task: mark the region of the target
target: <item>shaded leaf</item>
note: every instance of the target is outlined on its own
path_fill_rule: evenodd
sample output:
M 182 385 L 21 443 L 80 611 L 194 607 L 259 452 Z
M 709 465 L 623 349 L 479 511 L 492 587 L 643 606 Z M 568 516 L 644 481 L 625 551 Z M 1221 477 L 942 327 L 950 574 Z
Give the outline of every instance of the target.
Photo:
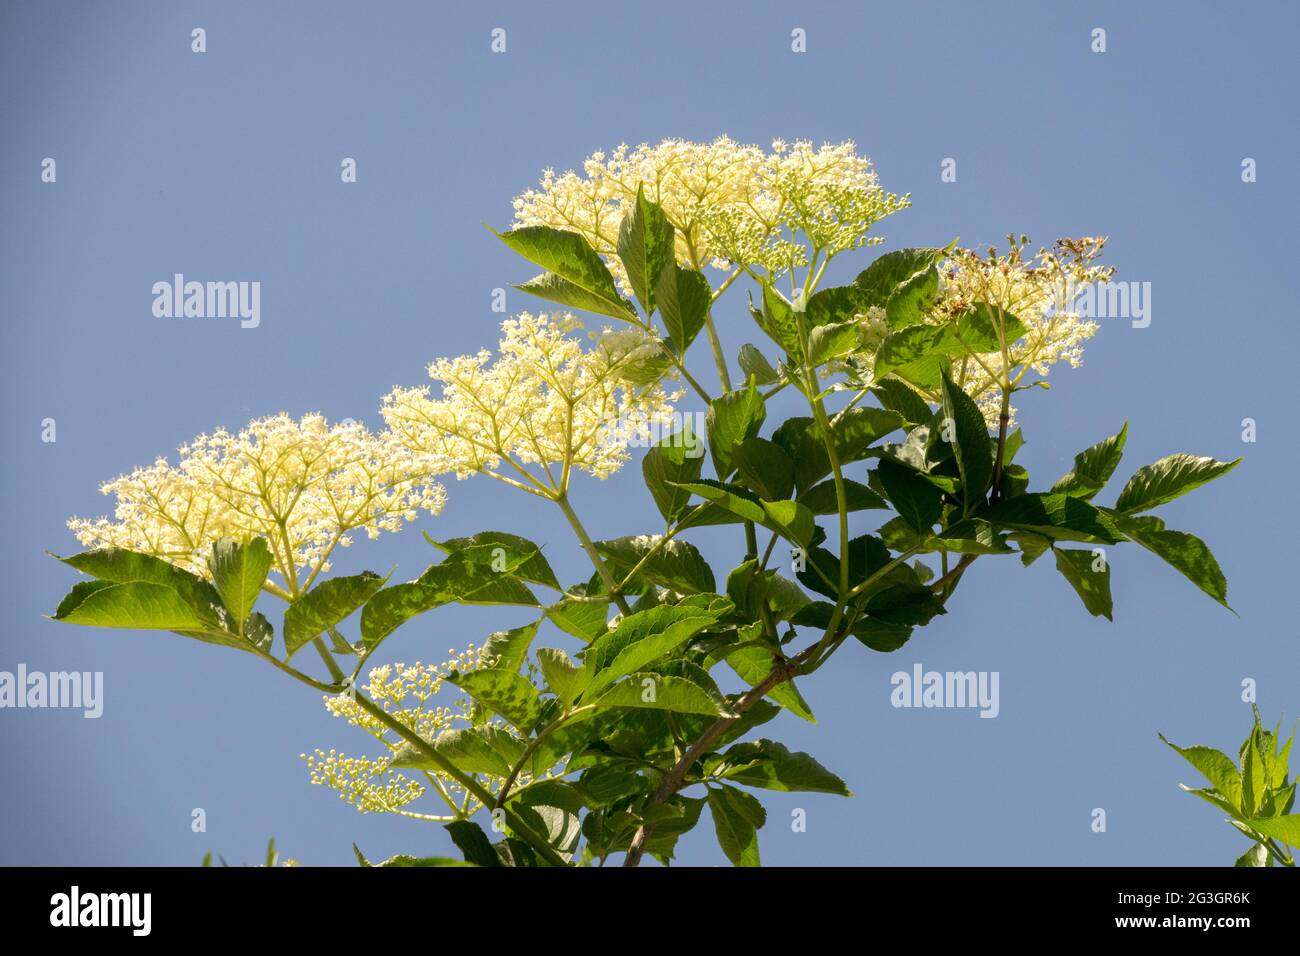
M 751 821 L 755 813 L 752 805 L 739 798 L 744 797 L 756 804 L 752 797 L 728 787 L 709 788 L 708 802 L 719 844 L 726 856 L 734 865 L 752 867 L 761 865 L 755 825 Z
M 1103 616 L 1108 620 L 1113 620 L 1113 608 L 1110 584 L 1110 567 L 1103 561 L 1102 570 L 1093 570 L 1097 559 L 1091 551 L 1072 549 L 1054 549 L 1057 568 L 1080 597 L 1086 609 L 1094 616 Z
M 824 768 L 817 760 L 807 753 L 791 751 L 780 743 L 767 739 L 735 744 L 723 754 L 713 772 L 735 782 L 762 788 L 787 792 L 820 792 L 848 797 L 852 795 L 842 779 Z
M 1056 481 L 1049 490 L 1054 493 L 1062 493 L 1088 501 L 1101 490 L 1109 480 L 1121 459 L 1127 436 L 1127 421 L 1119 433 L 1089 447 L 1075 456 L 1073 470 Z
M 272 564 L 272 557 L 265 538 L 258 537 L 245 542 L 223 539 L 213 543 L 213 552 L 207 561 L 214 584 L 231 616 L 235 632 L 241 633 L 266 580 Z
M 1226 600 L 1227 585 L 1225 576 L 1213 555 L 1203 541 L 1188 533 L 1166 530 L 1162 520 L 1154 516 L 1116 516 L 1116 524 L 1124 535 L 1163 559 L 1216 601 L 1231 609 Z
M 656 282 L 669 264 L 675 264 L 675 233 L 673 227 L 658 204 L 651 201 L 645 196 L 643 187 L 638 186 L 636 198 L 620 224 L 617 250 L 630 284 L 646 315 L 650 315 L 656 308 L 655 293 Z
M 707 279 L 699 272 L 678 266 L 674 263 L 660 274 L 656 286 L 656 300 L 670 343 L 679 355 L 684 355 L 690 345 L 704 326 L 711 306 L 712 292 Z

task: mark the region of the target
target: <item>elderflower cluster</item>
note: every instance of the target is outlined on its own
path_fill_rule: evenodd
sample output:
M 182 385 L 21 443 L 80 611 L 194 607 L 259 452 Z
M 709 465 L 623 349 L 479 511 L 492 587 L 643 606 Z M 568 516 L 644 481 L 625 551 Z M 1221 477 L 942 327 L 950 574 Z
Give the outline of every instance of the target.
M 881 240 L 866 235 L 873 223 L 909 205 L 908 197 L 883 192 L 868 158 L 858 155 L 852 142 L 814 147 L 808 141 L 773 141 L 771 152 L 721 136 L 708 144 L 669 139 L 656 145 L 620 146 L 611 153 L 596 152 L 584 162 L 582 172 L 546 170 L 538 188 L 528 190 L 513 201 L 518 226 L 542 225 L 579 232 L 604 257 L 625 287 L 627 282 L 616 256 L 620 223 L 641 189 L 660 206 L 677 231 L 676 255 L 683 267 L 700 268 L 707 263 L 724 270 L 740 265 L 776 273 L 807 262 L 805 242 L 828 256 Z
M 349 756 L 333 749 L 301 755 L 308 767 L 311 783 L 335 790 L 340 798 L 362 812 L 385 812 L 426 819 L 431 815 L 407 808 L 433 789 L 444 802 L 439 812 L 447 814 L 453 802 L 460 813 L 472 812 L 479 805 L 456 781 L 435 769 L 412 771 L 410 775 L 392 764 L 411 749 L 392 729 L 360 707 L 353 698 L 345 694 L 324 698 L 327 711 L 372 735 L 387 751 L 381 756 Z M 452 671 L 463 673 L 493 665 L 496 661 L 472 645 L 459 653 L 449 649 L 449 660 L 438 664 L 398 663 L 372 668 L 364 692 L 391 717 L 426 741 L 436 743 L 444 734 L 476 725 L 472 702 L 453 687 L 447 688 L 446 677 Z M 457 695 L 443 706 L 433 699 L 446 688 Z M 488 780 L 483 782 L 490 790 L 498 781 Z M 423 777 L 428 787 L 413 777 L 417 774 Z
M 433 398 L 428 387 L 397 388 L 384 398 L 382 412 L 390 430 L 412 454 L 436 457 L 461 479 L 481 471 L 551 496 L 567 490 L 569 474 L 575 467 L 603 479 L 616 472 L 628 458 L 627 445 L 672 422 L 672 403 L 681 393 L 669 393 L 659 381 L 665 369 L 662 346 L 654 335 L 636 328 L 593 334 L 594 346 L 585 350 L 575 333 L 583 327 L 572 315 L 523 314 L 504 322 L 497 358 L 485 349 L 474 355 L 437 360 L 428 367 L 429 376 L 441 385 L 439 396 Z
M 940 269 L 941 289 L 932 320 L 943 322 L 952 321 L 976 301 L 994 304 L 1019 319 L 1026 329 L 1024 336 L 1009 344 L 1009 362 L 999 352 L 987 353 L 965 364 L 963 387 L 975 400 L 993 425 L 999 416 L 1002 383 L 1016 384 L 1029 369 L 1044 377 L 1053 363 L 1064 362 L 1075 368 L 1082 364 L 1083 344 L 1096 333 L 1098 325 L 1073 309 L 1074 300 L 1084 286 L 1108 282 L 1115 269 L 1095 264 L 1104 249 L 1105 238 L 1060 239 L 1031 257 L 1024 254 L 1028 239 L 1009 237 L 1009 250 L 1001 255 L 992 247 L 983 255 L 968 249 L 955 249 Z
M 117 497 L 113 518 L 71 519 L 67 524 L 82 544 L 91 547 L 118 547 L 151 554 L 203 575 L 213 541 L 267 537 L 277 572 L 291 591 L 306 587 L 316 575 L 329 569 L 328 559 L 334 548 L 351 544 L 350 532 L 361 530 L 374 539 L 384 530 L 397 531 L 422 510 L 437 514 L 445 503 L 445 489 L 429 477 L 441 468 L 435 457 L 400 444 L 391 433 L 373 434 L 357 422 L 329 425 L 321 415 L 309 414 L 298 420 L 283 414 L 254 421 L 235 434 L 221 429 L 180 446 L 177 466 L 162 458 L 102 486 L 103 493 Z
M 762 268 L 776 276 L 796 266 L 808 266 L 808 247 L 827 258 L 862 246 L 879 244 L 884 239 L 868 234 L 874 223 L 910 205 L 910 197 L 884 192 L 868 157 L 857 155 L 855 143 L 825 144 L 815 150 L 807 140 L 788 144 L 777 139 L 759 169 L 752 194 L 744 203 L 711 208 L 703 217 L 704 228 L 711 236 L 717 266 L 727 268 L 733 263 Z
M 380 812 L 397 813 L 424 795 L 425 789 L 418 782 L 391 768 L 391 756 L 377 759 L 344 756 L 332 749 L 328 752 L 318 749 L 311 755 L 304 755 L 309 769 L 311 783 L 328 787 L 338 792 L 339 797 L 363 813 Z

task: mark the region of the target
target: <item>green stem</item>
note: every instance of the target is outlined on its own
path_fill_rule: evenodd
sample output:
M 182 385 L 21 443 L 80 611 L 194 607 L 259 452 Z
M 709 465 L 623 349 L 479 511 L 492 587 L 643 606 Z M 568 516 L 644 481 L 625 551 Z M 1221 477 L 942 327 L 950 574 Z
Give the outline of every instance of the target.
M 565 713 L 536 734 L 530 741 L 500 788 L 493 806 L 498 809 L 503 806 L 516 780 L 522 769 L 538 748 L 552 733 L 565 723 L 575 717 L 595 710 L 595 705 L 587 705 Z
M 612 599 L 624 615 L 631 613 L 630 608 L 622 594 L 607 565 L 598 552 L 592 540 L 565 495 L 561 494 L 553 499 L 565 515 L 600 577 L 609 590 Z
M 731 391 L 733 387 L 722 346 L 710 309 L 705 318 L 705 326 L 717 369 L 721 385 L 724 391 Z
M 345 675 L 333 656 L 324 644 L 322 637 L 318 636 L 311 642 L 324 662 L 335 684 L 342 684 L 345 679 Z
M 447 775 L 476 797 L 485 806 L 493 806 L 494 795 L 475 779 L 459 770 L 427 741 L 358 691 L 354 698 L 359 707 L 413 746 Z M 517 835 L 554 866 L 568 866 L 565 860 L 542 838 L 531 830 L 512 810 L 502 807 L 506 820 Z

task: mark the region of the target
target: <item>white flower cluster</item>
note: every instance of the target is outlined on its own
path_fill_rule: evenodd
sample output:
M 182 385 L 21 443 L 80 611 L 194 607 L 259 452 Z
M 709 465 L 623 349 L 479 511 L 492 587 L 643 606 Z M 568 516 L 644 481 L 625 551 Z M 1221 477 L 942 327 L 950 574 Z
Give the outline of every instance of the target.
M 709 264 L 727 271 L 739 265 L 776 274 L 806 262 L 806 245 L 829 255 L 881 240 L 867 235 L 873 223 L 909 205 L 908 197 L 883 192 L 868 158 L 858 155 L 852 142 L 813 147 L 811 143 L 775 141 L 770 152 L 722 136 L 708 144 L 669 139 L 656 145 L 620 146 L 611 153 L 596 152 L 584 162 L 582 172 L 546 170 L 539 186 L 515 198 L 516 223 L 520 226 L 542 225 L 579 232 L 605 257 L 620 280 L 625 281 L 615 254 L 620 223 L 640 189 L 660 206 L 677 231 L 677 256 L 681 265 L 697 269 Z
M 429 376 L 441 384 L 441 395 L 433 398 L 428 387 L 397 388 L 384 398 L 382 413 L 392 433 L 415 456 L 434 456 L 461 479 L 481 471 L 549 496 L 562 494 L 575 467 L 603 479 L 613 473 L 628 459 L 627 444 L 672 420 L 671 402 L 677 398 L 658 382 L 665 368 L 659 339 L 636 328 L 595 334 L 593 347 L 585 350 L 575 332 L 583 327 L 572 315 L 522 315 L 504 322 L 498 357 L 485 350 L 474 355 L 438 360 L 429 366 Z
M 220 429 L 181 446 L 176 467 L 163 459 L 102 485 L 103 493 L 117 497 L 113 519 L 71 519 L 68 525 L 84 546 L 119 547 L 152 554 L 204 575 L 211 546 L 217 539 L 266 537 L 274 556 L 274 567 L 293 594 L 306 587 L 316 575 L 329 569 L 328 558 L 335 548 L 351 544 L 350 532 L 362 530 L 373 539 L 384 530 L 395 531 L 422 510 L 437 514 L 445 502 L 445 489 L 430 478 L 439 468 L 435 458 L 403 445 L 391 433 L 373 434 L 356 422 L 329 425 L 321 415 L 309 414 L 298 420 L 284 414 L 253 421 L 236 434 Z
M 402 739 L 345 694 L 323 698 L 328 712 L 371 734 L 387 751 L 379 757 L 351 756 L 331 749 L 300 755 L 308 766 L 311 782 L 337 791 L 340 798 L 363 812 L 388 812 L 424 819 L 443 819 L 449 810 L 452 816 L 472 814 L 481 805 L 452 778 L 432 768 L 405 772 L 392 766 L 395 757 L 406 745 Z M 372 668 L 364 692 L 391 717 L 431 744 L 450 731 L 475 726 L 472 702 L 454 686 L 448 687 L 445 676 L 452 671 L 464 673 L 496 663 L 472 645 L 459 653 L 449 649 L 450 658 L 441 664 L 399 663 Z M 431 790 L 445 803 L 440 815 L 432 815 L 407 808 Z M 444 688 L 457 695 L 445 705 L 433 704 L 433 700 Z M 490 789 L 501 781 L 490 777 L 482 782 Z M 521 774 L 521 783 L 529 778 Z
M 1026 240 L 1009 237 L 1010 247 L 1005 254 L 991 248 L 983 255 L 967 249 L 955 249 L 940 269 L 941 290 L 933 321 L 950 322 L 977 301 L 995 305 L 1019 319 L 1027 331 L 1008 345 L 1007 357 L 997 351 L 977 356 L 961 368 L 963 388 L 977 401 L 990 424 L 998 423 L 1002 386 L 1016 387 L 1029 370 L 1046 377 L 1051 365 L 1062 361 L 1075 368 L 1082 364 L 1083 344 L 1095 334 L 1098 325 L 1073 309 L 1074 297 L 1083 286 L 1107 282 L 1115 270 L 1095 264 L 1105 245 L 1105 238 L 1059 239 L 1051 249 L 1040 249 L 1036 255 L 1025 256 Z

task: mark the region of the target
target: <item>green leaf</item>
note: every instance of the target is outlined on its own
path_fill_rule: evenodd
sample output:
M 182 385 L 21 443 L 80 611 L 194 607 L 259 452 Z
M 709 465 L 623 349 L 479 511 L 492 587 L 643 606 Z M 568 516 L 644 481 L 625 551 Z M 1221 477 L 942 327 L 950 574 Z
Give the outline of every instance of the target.
M 1121 491 L 1114 507 L 1116 511 L 1129 514 L 1145 511 L 1177 498 L 1231 471 L 1242 459 L 1238 458 L 1228 462 L 1185 454 L 1174 454 L 1137 470 Z
M 997 306 L 986 302 L 972 303 L 957 319 L 956 336 L 966 352 L 980 354 L 1001 351 L 1001 335 L 1005 335 L 1007 345 L 1013 343 L 1025 335 L 1027 329 L 1017 317 Z
M 581 832 L 581 821 L 579 814 L 584 806 L 581 793 L 573 784 L 559 780 L 540 780 L 516 791 L 509 800 L 509 806 L 533 831 L 541 836 L 567 860 L 576 848 Z
M 648 450 L 642 461 L 643 478 L 662 516 L 670 523 L 679 519 L 685 512 L 690 498 L 690 491 L 677 486 L 681 483 L 692 482 L 699 478 L 704 460 L 704 444 L 691 430 L 687 416 L 685 429 L 665 438 Z
M 294 601 L 285 611 L 283 633 L 287 656 L 291 657 L 296 651 L 328 629 L 334 627 L 364 605 L 381 589 L 387 579 L 372 572 L 365 572 L 361 574 L 327 579 Z
M 751 645 L 726 652 L 726 662 L 742 679 L 752 687 L 762 682 L 772 670 L 773 664 L 772 650 L 756 645 Z M 792 680 L 777 685 L 768 692 L 767 696 L 804 720 L 815 723 L 815 717 Z
M 870 649 L 883 653 L 889 653 L 897 650 L 906 644 L 913 630 L 912 625 L 891 623 L 873 618 L 863 618 L 856 623 L 851 632 L 853 636 Z M 918 599 L 924 596 L 917 592 Z
M 100 548 L 67 557 L 57 557 L 62 562 L 97 579 L 114 583 L 145 582 L 162 585 L 176 591 L 208 628 L 220 628 L 221 599 L 216 589 L 203 579 L 168 562 L 150 555 L 118 548 Z
M 527 744 L 523 739 L 494 724 L 486 724 L 475 727 L 460 727 L 441 731 L 431 745 L 437 753 L 465 773 L 482 773 L 502 777 L 508 776 L 513 767 L 523 756 Z M 442 769 L 424 751 L 404 742 L 394 754 L 391 766 L 398 768 L 416 768 L 434 771 Z
M 962 492 L 968 511 L 978 502 L 982 500 L 992 481 L 993 465 L 993 449 L 984 418 L 975 403 L 964 391 L 957 387 L 945 373 L 942 379 L 942 401 L 940 413 L 944 422 L 952 421 L 955 439 L 951 442 L 962 483 Z
M 856 350 L 859 344 L 859 334 L 857 321 L 849 321 L 838 323 L 814 326 L 809 333 L 808 360 L 809 366 L 816 367 L 844 356 Z
M 813 515 L 825 515 L 838 514 L 838 504 L 836 488 L 833 480 L 827 480 L 808 489 L 798 496 L 798 502 L 811 511 Z M 866 486 L 851 479 L 844 479 L 844 484 L 847 508 L 851 512 L 860 510 L 881 509 L 888 507 L 886 500 Z
M 857 285 L 825 288 L 812 295 L 807 301 L 805 312 L 810 328 L 815 330 L 819 326 L 846 323 L 858 319 L 870 306 L 867 294 Z
M 796 490 L 801 493 L 831 473 L 831 467 L 822 430 L 812 417 L 793 417 L 782 423 L 772 435 L 772 440 L 783 449 L 794 463 Z M 838 416 L 831 429 L 833 445 L 842 466 L 867 457 L 873 444 L 879 439 L 902 426 L 904 420 L 898 413 L 885 409 L 869 407 L 856 407 Z
M 377 866 L 382 868 L 445 867 L 471 867 L 477 865 L 466 861 L 462 861 L 444 857 L 416 857 L 405 854 L 399 854 L 371 866 Z
M 592 676 L 584 697 L 589 698 L 625 675 L 638 671 L 673 651 L 717 620 L 717 616 L 694 605 L 682 604 L 661 606 L 624 616 L 617 626 L 594 640 L 584 653 L 584 667 Z
M 78 583 L 56 612 L 53 619 L 71 623 L 102 627 L 140 629 L 156 629 L 186 632 L 206 630 L 208 623 L 181 594 L 167 586 L 145 581 L 131 581 L 119 584 L 101 581 Z
M 507 532 L 485 531 L 469 536 L 450 539 L 440 542 L 428 539 L 432 545 L 462 563 L 487 564 L 494 572 L 505 574 L 558 591 L 562 589 L 540 546 L 525 538 Z
M 885 566 L 892 559 L 889 551 L 878 537 L 870 535 L 861 535 L 849 541 L 849 587 L 854 587 Z M 807 562 L 810 566 L 796 573 L 800 582 L 810 589 L 834 599 L 839 596 L 829 582 L 839 582 L 840 558 L 824 548 L 810 548 L 807 554 Z
M 671 264 L 675 264 L 675 233 L 672 225 L 664 214 L 660 205 L 646 198 L 643 187 L 638 186 L 636 198 L 620 224 L 617 250 L 629 282 L 646 315 L 653 313 L 656 307 L 655 292 L 656 282 Z
M 941 249 L 909 248 L 883 254 L 856 278 L 854 284 L 864 291 L 864 305 L 885 307 L 890 327 L 896 328 L 919 321 L 920 317 L 932 307 L 938 290 L 938 277 L 936 265 L 945 252 Z
M 714 772 L 732 781 L 746 785 L 784 792 L 820 792 L 848 797 L 852 795 L 843 780 L 823 767 L 815 758 L 805 752 L 792 752 L 780 743 L 767 739 L 735 744 L 725 752 Z
M 1241 810 L 1228 801 L 1213 788 L 1192 788 L 1180 783 L 1179 788 L 1185 792 L 1200 798 L 1226 813 L 1232 818 L 1241 819 Z
M 911 325 L 888 334 L 877 349 L 873 369 L 873 377 L 878 383 L 888 375 L 896 372 L 919 385 L 929 387 L 938 385 L 941 379 L 939 359 L 962 353 L 962 347 L 950 334 L 946 327 L 934 325 Z
M 62 599 L 51 618 L 55 620 L 63 620 L 92 594 L 97 591 L 114 586 L 114 582 L 99 580 L 77 582 Z
M 695 546 L 679 538 L 668 539 L 665 543 L 659 535 L 636 535 L 594 542 L 597 551 L 613 565 L 619 576 L 626 575 L 651 552 L 656 551 L 641 568 L 639 575 L 647 580 L 666 588 L 688 594 L 713 592 L 716 584 L 713 571 Z
M 913 530 L 923 536 L 928 535 L 942 513 L 942 492 L 911 469 L 887 459 L 882 459 L 875 472 L 894 508 Z
M 502 668 L 482 668 L 465 672 L 451 671 L 445 679 L 463 690 L 484 707 L 498 714 L 525 735 L 530 733 L 540 714 L 541 704 L 536 688 L 523 676 L 516 671 Z
M 1016 455 L 1025 442 L 1020 428 L 1016 428 L 1007 437 L 1004 449 L 1004 463 L 1008 464 L 1013 461 Z
M 577 601 L 565 600 L 557 604 L 547 607 L 545 612 L 548 619 L 563 631 L 585 642 L 589 642 L 605 630 L 608 617 L 608 604 L 591 601 Z
M 1072 540 L 1113 544 L 1119 542 L 1118 530 L 1110 517 L 1080 499 L 1061 494 L 1028 493 L 1002 501 L 984 510 L 980 515 L 992 524 L 1020 531 L 1030 531 L 1055 540 Z
M 1258 815 L 1262 807 L 1269 780 L 1269 775 L 1258 748 L 1258 728 L 1244 749 L 1241 762 L 1242 807 L 1248 817 Z
M 891 651 L 898 648 L 911 632 L 904 633 L 899 629 L 928 624 L 933 617 L 946 613 L 944 606 L 930 589 L 921 584 L 914 569 L 903 565 L 894 572 L 898 576 L 905 575 L 908 579 L 882 587 L 870 597 L 865 606 L 865 613 L 871 618 L 889 626 L 884 633 L 875 633 L 864 626 L 855 626 L 854 633 L 868 646 L 880 651 Z
M 758 620 L 765 609 L 777 621 L 788 619 L 809 602 L 808 598 L 798 586 L 771 569 L 759 571 L 757 558 L 750 558 L 729 573 L 726 586 L 728 596 L 736 607 L 737 612 L 748 620 Z
M 494 632 L 489 635 L 480 651 L 480 659 L 487 661 L 494 661 L 493 666 L 517 669 L 525 662 L 530 645 L 536 635 L 539 622 L 536 621 L 516 628 Z
M 1004 498 L 1014 497 L 1027 491 L 1029 483 L 1029 475 L 1027 469 L 1017 464 L 1004 464 L 999 485 L 1000 496 Z
M 705 803 L 705 798 L 687 798 L 679 795 L 671 800 L 654 808 L 658 813 L 654 819 L 654 829 L 646 845 L 646 850 L 666 865 L 671 859 L 677 842 L 681 835 L 693 829 L 698 822 L 700 814 Z M 632 834 L 630 829 L 620 848 L 626 848 Z
M 884 408 L 893 411 L 899 415 L 905 423 L 913 425 L 928 423 L 933 419 L 933 412 L 925 399 L 909 385 L 897 379 L 888 378 L 875 383 L 871 390 Z
M 1003 554 L 1014 553 L 1006 544 L 1001 534 L 986 520 L 979 518 L 969 518 L 961 521 L 939 532 L 935 540 L 940 549 L 967 554 Z
M 1154 516 L 1116 516 L 1115 521 L 1121 532 L 1168 563 L 1215 600 L 1231 610 L 1226 600 L 1227 585 L 1225 576 L 1209 548 L 1202 540 L 1188 533 L 1166 530 L 1162 520 Z
M 783 449 L 771 441 L 755 436 L 747 439 L 734 449 L 733 463 L 738 473 L 738 480 L 762 498 L 773 501 L 789 498 L 793 492 L 794 478 L 794 464 Z
M 738 363 L 747 380 L 752 379 L 759 385 L 770 385 L 779 381 L 779 375 L 761 351 L 751 344 L 746 344 L 741 347 L 738 358 Z
M 1236 766 L 1231 759 L 1219 751 L 1209 747 L 1199 746 L 1184 748 L 1174 744 L 1161 734 L 1160 739 L 1182 756 L 1204 776 L 1208 779 L 1222 797 L 1239 810 L 1242 808 L 1242 788 L 1240 776 Z
M 472 560 L 457 560 L 450 558 L 441 564 L 430 566 L 418 580 L 385 588 L 377 593 L 365 604 L 361 622 L 362 639 L 368 650 L 373 651 L 393 630 L 412 617 L 448 603 L 459 602 L 469 604 L 514 604 L 538 607 L 537 598 L 517 579 L 507 572 L 498 573 L 488 564 Z
M 796 317 L 793 309 L 776 291 L 769 282 L 763 282 L 761 293 L 761 310 L 756 310 L 751 299 L 749 307 L 751 314 L 760 328 L 790 356 L 800 360 L 803 354 Z
M 1108 620 L 1113 620 L 1113 608 L 1110 584 L 1110 567 L 1102 560 L 1102 571 L 1094 570 L 1094 565 L 1098 559 L 1091 551 L 1054 548 L 1057 568 L 1081 598 L 1086 609 L 1094 616 L 1103 616 Z
M 552 648 L 542 648 L 537 651 L 537 659 L 548 689 L 558 697 L 565 707 L 570 707 L 586 688 L 589 675 L 581 666 L 571 661 L 563 650 Z
M 638 321 L 630 305 L 623 299 L 616 303 L 602 295 L 594 293 L 558 275 L 547 272 L 524 283 L 514 284 L 513 288 L 526 293 L 567 307 L 591 312 L 634 323 Z
M 465 820 L 461 820 L 444 825 L 454 843 L 464 856 L 466 862 L 482 867 L 501 867 L 502 865 L 486 834 L 478 824 Z
M 235 632 L 241 633 L 266 580 L 273 562 L 266 540 L 258 536 L 245 543 L 225 538 L 214 543 L 212 556 L 207 561 L 215 586 L 232 618 Z
M 1007 536 L 983 519 L 971 518 L 960 522 L 948 529 L 939 532 L 933 541 L 939 546 L 936 550 L 944 550 L 963 554 L 984 555 L 1015 554 L 1014 550 L 1007 545 Z
M 670 342 L 679 355 L 684 355 L 689 347 L 705 324 L 711 306 L 712 292 L 707 279 L 699 272 L 674 265 L 660 273 L 656 287 L 656 301 Z
M 1273 763 L 1273 770 L 1270 784 L 1272 788 L 1278 789 L 1283 787 L 1287 778 L 1289 770 L 1289 754 L 1295 738 L 1295 729 L 1287 741 L 1278 751 Z
M 1293 847 L 1300 848 L 1300 814 L 1291 814 L 1264 819 L 1254 819 L 1249 822 L 1249 826 L 1268 837 L 1281 841 Z
M 1056 481 L 1049 490 L 1054 493 L 1061 493 L 1087 500 L 1095 496 L 1107 483 L 1121 460 L 1127 437 L 1127 421 L 1119 433 L 1103 440 L 1076 455 L 1073 470 Z
M 646 782 L 641 776 L 632 771 L 606 765 L 594 767 L 583 772 L 578 785 L 584 795 L 584 802 L 590 807 L 608 807 L 628 797 L 645 792 Z
M 636 313 L 618 292 L 613 278 L 605 264 L 583 236 L 577 233 L 544 226 L 530 226 L 495 234 L 512 249 L 524 257 L 581 290 L 602 305 L 601 313 L 633 322 L 637 321 Z M 526 291 L 534 291 L 521 286 Z
M 270 653 L 274 637 L 273 627 L 265 616 L 259 612 L 252 612 L 244 624 L 243 633 L 244 639 L 265 653 Z M 339 653 L 356 653 L 351 645 L 347 645 L 348 650 Z
M 648 708 L 684 714 L 696 714 L 713 717 L 722 716 L 729 713 L 721 703 L 704 688 L 684 677 L 640 672 L 635 673 L 611 686 L 591 702 L 598 708 Z
M 816 527 L 813 514 L 803 505 L 791 500 L 771 501 L 760 499 L 741 486 L 702 480 L 681 486 L 746 520 L 761 524 L 800 546 L 805 546 L 810 542 Z
M 756 435 L 765 418 L 765 404 L 752 378 L 746 387 L 725 393 L 712 401 L 706 417 L 706 424 L 711 455 L 718 477 L 725 480 L 733 470 L 732 460 L 736 448 L 747 439 Z
M 735 866 L 756 867 L 761 866 L 755 820 L 765 821 L 765 814 L 758 802 L 750 795 L 729 787 L 709 787 L 708 802 L 719 844 L 726 856 Z
M 1261 843 L 1256 843 L 1234 863 L 1234 867 L 1266 867 L 1270 865 L 1270 856 L 1267 847 Z

